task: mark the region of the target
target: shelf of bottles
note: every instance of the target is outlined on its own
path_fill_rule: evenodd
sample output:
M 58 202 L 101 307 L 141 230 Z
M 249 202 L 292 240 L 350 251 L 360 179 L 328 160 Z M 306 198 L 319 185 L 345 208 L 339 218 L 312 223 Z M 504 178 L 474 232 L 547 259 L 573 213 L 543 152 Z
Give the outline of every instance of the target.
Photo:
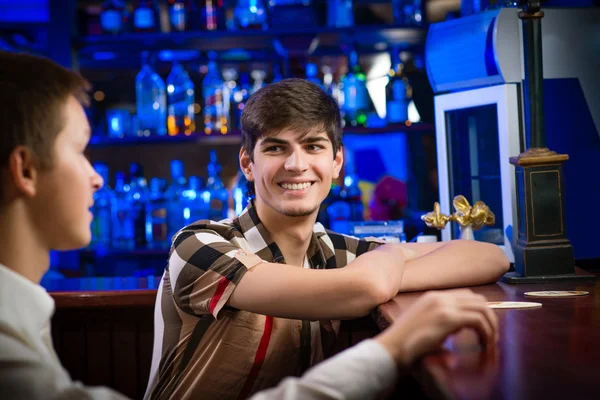
M 209 52 L 205 73 L 197 90 L 184 65 L 176 60 L 172 61 L 170 72 L 165 81 L 153 68 L 149 52 L 143 52 L 142 57 L 142 67 L 135 79 L 135 106 L 108 107 L 105 112 L 105 118 L 101 119 L 103 128 L 95 128 L 91 146 L 145 143 L 156 143 L 184 141 L 195 141 L 209 144 L 230 143 L 239 143 L 241 116 L 247 100 L 255 92 L 267 84 L 281 80 L 282 76 L 277 64 L 273 65 L 273 71 L 270 82 L 266 82 L 267 71 L 262 68 L 240 73 L 233 67 L 219 68 L 216 52 Z M 412 92 L 411 84 L 404 71 L 405 67 L 397 47 L 393 47 L 389 54 L 387 73 L 369 82 L 359 63 L 359 55 L 354 49 L 349 52 L 347 70 L 336 79 L 330 66 L 322 64 L 320 70 L 316 63 L 310 62 L 305 63 L 305 78 L 319 86 L 338 102 L 346 131 L 357 131 L 370 129 L 374 132 L 394 129 L 402 124 L 407 125 L 419 121 L 409 116 Z M 96 91 L 94 95 L 98 106 L 101 99 Z
M 273 48 L 273 38 L 311 35 L 319 38 L 320 45 L 337 47 L 349 37 L 364 44 L 373 44 L 381 42 L 409 45 L 423 43 L 424 33 L 421 28 L 424 22 L 422 0 L 395 0 L 374 2 L 349 0 L 137 0 L 130 2 L 119 0 L 108 0 L 103 2 L 102 8 L 88 6 L 84 0 L 80 6 L 82 16 L 78 36 L 74 38 L 75 45 L 83 56 L 94 57 L 94 52 L 108 52 L 139 53 L 139 44 L 143 43 L 145 50 L 159 50 L 166 48 L 187 48 L 203 50 L 223 50 L 233 48 Z M 389 7 L 385 11 L 391 18 L 367 20 L 366 4 L 381 3 L 379 7 Z
M 123 253 L 135 251 L 136 254 L 159 255 L 169 248 L 171 240 L 178 230 L 198 220 L 210 220 L 219 221 L 239 214 L 247 204 L 245 177 L 240 173 L 233 188 L 229 191 L 224 185 L 220 176 L 221 166 L 213 149 L 207 168 L 207 178 L 206 182 L 199 176 L 185 176 L 184 165 L 179 159 L 170 162 L 171 178 L 169 183 L 160 178 L 152 178 L 148 181 L 140 164 L 131 163 L 128 175 L 122 172 L 115 173 L 114 190 L 108 183 L 111 177 L 108 166 L 103 163 L 95 163 L 94 167 L 107 183 L 95 195 L 93 213 L 95 217 L 92 223 L 92 242 L 90 248 L 100 252 Z

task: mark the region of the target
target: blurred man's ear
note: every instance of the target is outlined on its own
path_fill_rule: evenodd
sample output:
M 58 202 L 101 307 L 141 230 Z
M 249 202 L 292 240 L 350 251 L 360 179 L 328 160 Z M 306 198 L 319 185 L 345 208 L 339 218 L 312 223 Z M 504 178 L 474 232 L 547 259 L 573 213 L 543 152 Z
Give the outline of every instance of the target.
M 39 176 L 38 166 L 33 152 L 27 146 L 18 146 L 10 153 L 8 163 L 8 185 L 12 184 L 18 193 L 17 195 L 23 195 L 29 197 L 35 196 L 37 180 Z
M 240 150 L 239 157 L 240 166 L 243 173 L 248 181 L 250 182 L 254 181 L 252 169 L 252 162 L 250 154 L 243 145 Z

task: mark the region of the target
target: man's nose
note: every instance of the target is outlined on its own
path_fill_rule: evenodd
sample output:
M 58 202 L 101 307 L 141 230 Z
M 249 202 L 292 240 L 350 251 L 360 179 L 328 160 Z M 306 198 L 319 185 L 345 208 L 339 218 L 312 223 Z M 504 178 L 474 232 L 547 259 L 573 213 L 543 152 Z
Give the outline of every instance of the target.
M 302 171 L 307 169 L 308 164 L 305 158 L 305 154 L 298 150 L 294 150 L 287 159 L 285 164 L 285 168 L 289 170 Z

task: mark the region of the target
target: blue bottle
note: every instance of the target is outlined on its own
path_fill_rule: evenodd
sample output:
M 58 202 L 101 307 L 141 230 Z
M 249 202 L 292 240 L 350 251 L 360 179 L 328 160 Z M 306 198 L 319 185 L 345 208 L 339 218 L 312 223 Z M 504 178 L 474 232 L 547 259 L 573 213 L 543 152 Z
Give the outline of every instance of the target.
M 126 12 L 125 5 L 122 0 L 105 0 L 102 5 L 102 10 L 100 14 L 100 23 L 105 33 L 114 34 L 122 33 L 124 26 L 124 19 Z
M 409 88 L 409 83 L 403 72 L 404 65 L 400 60 L 398 49 L 396 47 L 391 53 L 392 66 L 394 68 L 390 70 L 389 78 L 390 78 L 386 88 L 386 101 L 387 109 L 386 118 L 389 123 L 403 123 L 408 120 L 408 108 L 409 100 L 408 96 Z
M 130 175 L 131 179 L 130 186 L 130 197 L 132 206 L 133 236 L 135 248 L 146 248 L 148 243 L 146 233 L 146 225 L 147 219 L 146 209 L 149 198 L 149 191 L 146 180 L 143 175 L 143 171 L 141 165 L 137 163 L 130 163 Z
M 235 120 L 235 111 L 236 113 L 234 96 L 238 90 L 237 83 L 238 73 L 235 68 L 225 68 L 223 71 L 224 84 L 223 87 L 223 116 L 226 118 L 227 130 L 230 131 L 236 127 L 232 125 L 232 121 Z
M 184 134 L 188 136 L 195 131 L 194 103 L 195 103 L 194 85 L 184 68 L 176 61 L 174 60 L 171 71 L 166 81 L 167 85 L 168 109 L 167 125 L 168 135 L 173 136 L 180 134 Z
M 343 90 L 344 94 L 344 106 L 343 111 L 346 124 L 353 126 L 364 126 L 367 120 L 367 116 L 369 109 L 369 96 L 366 85 L 366 76 L 358 63 L 358 55 L 354 50 L 349 53 L 349 71 L 342 79 Z
M 328 4 L 327 15 L 327 22 L 328 26 L 341 28 L 342 27 L 351 27 L 354 25 L 354 21 L 353 4 L 352 0 L 330 0 L 326 3 Z
M 207 173 L 208 177 L 207 182 L 207 189 L 210 195 L 209 219 L 215 221 L 219 221 L 228 217 L 228 201 L 229 195 L 221 180 L 220 175 L 221 167 L 218 162 L 216 152 L 215 150 L 210 150 L 210 160 L 207 167 Z
M 112 243 L 113 247 L 121 249 L 133 249 L 134 245 L 134 235 L 132 201 L 130 185 L 126 181 L 124 172 L 117 172 L 115 178 L 115 196 L 116 194 L 115 210 L 113 214 L 112 233 Z
M 256 69 L 251 72 L 251 76 L 254 81 L 252 87 L 251 94 L 253 94 L 264 86 L 264 80 L 266 76 L 266 72 L 260 69 Z
M 188 180 L 188 188 L 182 192 L 182 196 L 184 225 L 187 226 L 199 220 L 206 220 L 209 216 L 210 197 L 207 198 L 203 180 L 196 176 L 190 176 Z
M 267 30 L 267 14 L 263 0 L 237 0 L 234 10 L 234 15 L 235 25 L 237 29 L 250 29 Z
M 166 93 L 165 84 L 161 77 L 153 70 L 149 64 L 149 52 L 142 52 L 142 67 L 136 78 L 136 98 L 137 114 L 139 130 L 142 136 L 148 136 L 151 134 L 165 135 L 167 133 L 166 126 Z
M 104 186 L 94 193 L 94 204 L 92 211 L 94 217 L 91 225 L 92 237 L 91 246 L 97 248 L 110 248 L 112 237 L 112 216 L 115 209 L 116 201 L 116 197 L 114 192 L 109 185 L 109 167 L 104 163 L 94 163 L 94 168 L 104 181 Z
M 187 188 L 186 179 L 184 175 L 184 166 L 181 160 L 172 160 L 170 164 L 171 174 L 171 181 L 165 193 L 165 197 L 167 204 L 167 230 L 168 240 L 171 241 L 174 234 L 186 225 L 184 215 L 184 207 L 182 203 L 182 194 Z
M 248 189 L 248 182 L 244 174 L 240 171 L 238 171 L 237 180 L 232 190 L 233 204 L 233 208 L 229 214 L 229 218 L 233 218 L 240 215 L 247 206 L 249 202 Z
M 223 127 L 227 133 L 226 117 L 224 113 L 223 94 L 223 87 L 224 83 L 216 62 L 216 53 L 209 51 L 209 56 L 208 71 L 202 82 L 202 87 L 204 99 L 204 108 L 203 112 L 204 120 L 204 128 L 205 134 L 209 135 L 214 132 L 219 132 L 223 133 Z
M 307 63 L 306 66 L 305 70 L 306 74 L 306 80 L 307 80 L 318 85 L 321 89 L 325 90 L 323 83 L 319 80 L 317 76 L 318 74 L 318 69 L 316 64 L 312 63 Z
M 146 208 L 146 237 L 149 248 L 167 248 L 170 244 L 170 239 L 167 232 L 167 204 L 163 190 L 166 185 L 165 179 L 155 178 L 151 178 L 150 185 L 149 199 Z

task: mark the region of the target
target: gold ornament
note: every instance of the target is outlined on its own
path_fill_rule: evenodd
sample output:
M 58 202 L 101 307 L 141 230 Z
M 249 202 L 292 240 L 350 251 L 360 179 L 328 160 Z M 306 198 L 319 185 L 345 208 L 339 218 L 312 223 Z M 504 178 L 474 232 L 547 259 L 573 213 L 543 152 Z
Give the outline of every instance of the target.
M 439 229 L 444 229 L 448 221 L 455 221 L 463 228 L 469 227 L 475 230 L 481 229 L 484 225 L 491 226 L 495 224 L 495 215 L 483 201 L 477 201 L 472 207 L 463 195 L 457 195 L 453 201 L 453 205 L 456 211 L 453 215 L 448 216 L 440 212 L 440 206 L 438 202 L 434 202 L 434 211 L 427 213 L 420 218 L 425 222 L 427 226 Z

